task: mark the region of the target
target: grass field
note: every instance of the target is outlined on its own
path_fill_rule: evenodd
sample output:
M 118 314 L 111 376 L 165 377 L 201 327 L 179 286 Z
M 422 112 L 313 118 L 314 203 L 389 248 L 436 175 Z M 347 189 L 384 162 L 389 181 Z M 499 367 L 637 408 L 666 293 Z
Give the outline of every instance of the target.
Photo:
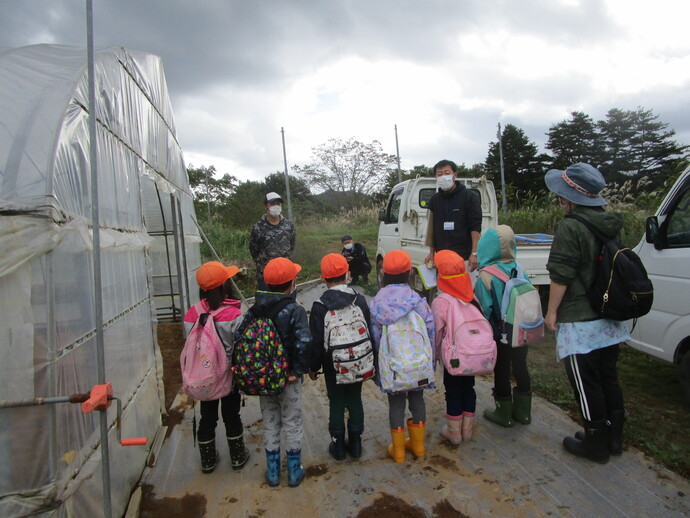
M 624 432 L 625 444 L 635 446 L 680 475 L 690 479 L 690 405 L 683 398 L 679 384 L 677 367 L 657 360 L 624 345 L 621 350 L 618 368 L 629 415 Z M 372 208 L 343 213 L 340 217 L 326 217 L 296 222 L 298 235 L 294 260 L 304 267 L 299 280 L 304 281 L 320 277 L 319 264 L 324 254 L 341 250 L 340 236 L 351 233 L 355 240 L 364 243 L 370 257 L 375 255 L 378 229 L 377 210 Z M 550 333 L 544 343 L 531 348 L 528 359 L 534 392 L 566 410 L 579 421 L 579 413 L 562 364 L 556 361 L 554 335 Z M 245 296 L 252 296 L 255 285 L 253 264 L 247 250 L 248 231 L 227 230 L 215 228 L 206 232 L 222 260 L 245 268 L 243 274 L 235 277 Z M 499 216 L 501 222 L 512 226 L 516 232 L 552 232 L 553 225 L 563 214 L 548 208 L 543 210 L 517 211 Z M 644 214 L 631 210 L 624 213 L 626 224 L 623 241 L 629 244 L 636 244 L 643 231 Z M 378 288 L 372 283 L 366 291 L 372 296 Z M 202 252 L 204 257 L 213 257 L 207 246 Z M 370 275 L 370 282 L 376 278 Z

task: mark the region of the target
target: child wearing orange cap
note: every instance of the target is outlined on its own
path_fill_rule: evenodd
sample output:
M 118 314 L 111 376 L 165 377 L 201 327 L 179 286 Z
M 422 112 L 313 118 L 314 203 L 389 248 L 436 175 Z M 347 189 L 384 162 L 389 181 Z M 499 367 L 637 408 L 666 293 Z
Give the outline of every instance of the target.
M 240 269 L 236 266 L 224 266 L 221 262 L 214 261 L 203 264 L 196 273 L 196 279 L 199 286 L 200 305 L 194 305 L 184 315 L 184 328 L 186 337 L 200 320 L 212 311 L 217 333 L 224 345 L 229 359 L 232 353 L 233 335 L 241 321 L 240 301 L 229 298 L 231 291 L 227 283 Z M 198 430 L 198 442 L 200 451 L 202 472 L 206 474 L 213 472 L 219 460 L 219 454 L 215 447 L 215 431 L 218 419 L 218 406 L 220 401 L 221 413 L 225 426 L 233 470 L 239 470 L 248 462 L 249 453 L 243 442 L 243 426 L 240 416 L 240 393 L 234 386 L 230 393 L 219 400 L 201 401 L 200 406 L 201 417 Z
M 264 445 L 267 461 L 265 476 L 269 486 L 274 487 L 280 485 L 280 453 L 281 429 L 284 434 L 288 465 L 288 486 L 297 487 L 306 475 L 301 464 L 301 448 L 303 437 L 303 424 L 301 398 L 301 386 L 302 376 L 308 372 L 311 343 L 311 336 L 306 310 L 297 303 L 295 294 L 297 274 L 301 271 L 301 266 L 282 256 L 268 261 L 263 272 L 263 278 L 267 286 L 267 290 L 258 290 L 255 295 L 255 304 L 245 316 L 235 336 L 240 336 L 242 332 L 257 315 L 271 315 L 271 309 L 280 304 L 281 308 L 272 320 L 279 333 L 283 346 L 287 349 L 289 376 L 284 390 L 280 394 L 259 396 L 264 428 Z
M 446 406 L 446 423 L 440 431 L 441 435 L 453 444 L 459 444 L 464 440 L 470 440 L 472 436 L 472 426 L 476 408 L 475 376 L 451 375 L 444 366 L 444 382 Z M 481 308 L 475 300 L 471 277 L 466 270 L 465 261 L 460 255 L 450 250 L 443 250 L 436 253 L 434 259 L 438 274 L 437 285 L 439 290 L 452 296 L 463 305 L 474 304 L 481 312 Z M 446 334 L 453 336 L 455 330 L 446 324 L 450 321 L 449 311 L 458 311 L 457 307 L 449 300 L 444 297 L 436 297 L 431 304 L 436 327 L 436 338 L 435 343 L 438 357 L 440 357 L 441 345 Z M 451 321 L 455 322 L 461 321 L 461 316 Z
M 434 344 L 434 321 L 431 309 L 426 301 L 409 286 L 409 279 L 412 266 L 409 254 L 401 250 L 392 250 L 386 254 L 383 260 L 383 286 L 370 303 L 371 317 L 371 331 L 376 349 L 380 346 L 384 326 L 390 326 L 414 310 L 424 320 L 430 344 Z M 388 393 L 389 411 L 389 420 L 392 442 L 388 447 L 388 454 L 398 463 L 404 462 L 406 449 L 411 451 L 417 458 L 425 456 L 425 438 L 426 412 L 423 389 L 436 389 L 432 379 L 431 383 L 421 388 L 402 392 Z M 409 438 L 406 439 L 404 429 L 406 402 L 413 417 L 407 420 Z
M 342 322 L 343 326 L 357 327 L 362 341 L 366 342 L 370 335 L 370 312 L 365 298 L 347 285 L 351 275 L 348 261 L 343 255 L 333 253 L 323 257 L 321 261 L 321 276 L 328 288 L 312 306 L 310 317 L 310 326 L 312 337 L 312 356 L 310 370 L 310 378 L 315 380 L 318 372 L 322 367 L 329 401 L 329 422 L 328 427 L 331 438 L 328 451 L 335 460 L 343 460 L 348 452 L 353 459 L 361 457 L 361 437 L 364 427 L 364 412 L 361 394 L 363 381 L 374 374 L 370 342 L 363 345 L 368 348 L 372 369 L 357 381 L 338 384 L 332 356 L 328 351 L 324 332 L 327 314 L 333 314 L 332 318 L 346 318 L 339 315 L 353 316 L 346 322 Z M 348 438 L 347 445 L 345 439 L 345 408 L 348 412 L 347 432 Z M 352 311 L 337 311 L 353 306 Z

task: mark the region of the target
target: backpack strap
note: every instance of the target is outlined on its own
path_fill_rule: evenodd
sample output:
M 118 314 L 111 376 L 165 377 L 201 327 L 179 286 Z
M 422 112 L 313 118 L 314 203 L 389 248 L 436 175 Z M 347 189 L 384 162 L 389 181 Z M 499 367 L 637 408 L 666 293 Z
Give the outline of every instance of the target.
M 508 281 L 511 277 L 501 270 L 496 266 L 492 264 L 484 267 L 478 271 L 481 272 L 486 272 L 503 281 L 504 283 Z
M 566 218 L 575 219 L 583 224 L 596 236 L 598 240 L 605 243 L 611 239 L 606 236 L 598 229 L 588 221 L 580 216 L 572 214 L 569 214 L 564 217 Z

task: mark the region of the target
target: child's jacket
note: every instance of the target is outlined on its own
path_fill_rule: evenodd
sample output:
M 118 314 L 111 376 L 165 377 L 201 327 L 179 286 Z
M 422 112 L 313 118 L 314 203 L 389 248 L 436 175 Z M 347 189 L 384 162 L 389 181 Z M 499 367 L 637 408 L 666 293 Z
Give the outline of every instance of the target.
M 435 329 L 433 315 L 427 302 L 407 284 L 393 284 L 381 288 L 377 294 L 370 302 L 371 320 L 370 328 L 376 352 L 378 350 L 383 326 L 392 324 L 414 309 L 425 321 L 430 341 L 433 345 L 435 338 Z
M 263 291 L 257 291 L 255 295 L 255 305 L 264 315 L 274 305 L 284 298 L 288 298 L 292 301 L 280 310 L 273 321 L 280 335 L 282 341 L 287 351 L 291 374 L 300 375 L 308 373 L 311 342 L 311 335 L 308 323 L 307 314 L 304 308 L 296 302 L 296 294 L 284 295 L 286 294 Z M 247 312 L 241 324 L 234 335 L 236 340 L 253 318 L 251 312 Z
M 231 299 L 225 299 L 219 308 L 226 308 L 217 314 L 214 318 L 215 327 L 220 339 L 223 343 L 228 359 L 231 359 L 234 340 L 234 335 L 241 322 L 241 305 L 239 301 Z M 188 336 L 199 317 L 195 306 L 192 306 L 186 313 L 184 317 L 184 336 Z M 206 299 L 202 299 L 201 303 L 206 311 L 211 311 Z
M 309 320 L 312 339 L 310 370 L 316 373 L 322 366 L 324 373 L 335 375 L 335 371 L 331 359 L 325 350 L 324 337 L 324 333 L 325 317 L 328 311 L 333 310 L 340 309 L 354 303 L 361 309 L 368 327 L 371 331 L 371 321 L 369 308 L 364 297 L 350 288 L 343 289 L 329 289 L 324 292 L 318 301 L 313 304 Z

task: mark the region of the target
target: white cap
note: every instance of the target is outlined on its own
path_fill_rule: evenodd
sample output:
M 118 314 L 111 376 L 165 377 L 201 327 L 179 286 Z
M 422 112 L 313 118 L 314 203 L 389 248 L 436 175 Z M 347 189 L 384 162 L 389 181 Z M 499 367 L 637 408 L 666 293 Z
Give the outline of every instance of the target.
M 278 193 L 274 192 L 269 192 L 265 197 L 265 203 L 268 203 L 275 200 L 280 200 L 282 203 L 282 198 Z

